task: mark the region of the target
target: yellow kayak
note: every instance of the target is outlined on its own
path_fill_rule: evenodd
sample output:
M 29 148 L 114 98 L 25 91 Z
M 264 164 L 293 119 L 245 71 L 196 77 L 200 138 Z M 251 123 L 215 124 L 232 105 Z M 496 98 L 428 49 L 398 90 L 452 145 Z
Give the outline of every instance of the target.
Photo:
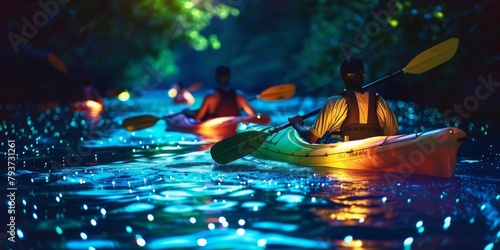
M 349 169 L 380 171 L 396 173 L 405 176 L 412 174 L 419 174 L 443 177 L 451 177 L 455 171 L 457 151 L 462 143 L 466 138 L 466 133 L 458 128 L 450 127 L 412 134 L 389 136 L 379 136 L 360 140 L 327 144 L 310 144 L 302 139 L 293 128 L 289 127 L 267 137 L 261 146 L 252 153 L 255 157 L 285 162 L 307 166 L 322 166 Z M 238 132 L 253 131 L 265 131 L 273 128 L 271 126 L 248 123 L 242 123 L 238 128 Z

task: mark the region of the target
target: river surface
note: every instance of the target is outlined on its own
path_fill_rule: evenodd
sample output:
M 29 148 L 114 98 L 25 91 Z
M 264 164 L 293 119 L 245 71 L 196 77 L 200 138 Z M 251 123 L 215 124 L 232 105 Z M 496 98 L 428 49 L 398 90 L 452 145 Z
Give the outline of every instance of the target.
M 6 192 L 1 218 L 3 226 L 0 235 L 2 249 L 486 249 L 498 249 L 500 242 L 500 192 L 498 132 L 489 126 L 488 122 L 468 124 L 464 129 L 469 136 L 458 152 L 456 174 L 451 178 L 412 175 L 394 180 L 387 180 L 381 172 L 342 170 L 333 168 L 307 167 L 263 160 L 248 156 L 226 165 L 218 165 L 211 159 L 209 149 L 212 144 L 193 134 L 165 131 L 165 122 L 161 119 L 152 127 L 132 132 L 122 128 L 121 123 L 126 118 L 144 114 L 159 116 L 180 111 L 188 106 L 173 104 L 164 91 L 144 91 L 142 96 L 123 102 L 113 98 L 106 99 L 107 110 L 94 122 L 78 114 L 72 114 L 67 106 L 59 106 L 37 113 L 24 112 L 22 107 L 13 120 L 1 123 L 0 132 L 2 139 L 0 152 L 5 155 L 2 168 L 3 188 Z M 446 126 L 436 109 L 420 107 L 413 103 L 388 101 L 400 120 L 400 132 L 410 133 Z M 296 97 L 289 100 L 276 102 L 253 101 L 254 109 L 271 116 L 273 125 L 284 124 L 289 116 L 310 111 L 322 105 L 322 99 Z M 15 158 L 8 158 L 9 139 L 15 147 Z M 15 162 L 11 175 L 7 172 L 8 162 Z M 196 105 L 202 100 L 198 92 Z

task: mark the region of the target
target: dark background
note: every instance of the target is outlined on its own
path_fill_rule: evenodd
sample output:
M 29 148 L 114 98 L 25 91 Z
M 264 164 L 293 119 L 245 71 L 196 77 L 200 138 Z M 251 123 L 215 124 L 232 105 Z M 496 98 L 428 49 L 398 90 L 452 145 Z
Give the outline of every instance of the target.
M 168 88 L 174 82 L 181 81 L 188 85 L 201 81 L 206 88 L 214 87 L 214 68 L 220 64 L 226 64 L 233 69 L 232 85 L 247 92 L 258 92 L 267 87 L 280 83 L 293 82 L 299 87 L 298 95 L 325 96 L 337 93 L 344 88 L 337 75 L 339 66 L 346 54 L 354 54 L 363 58 L 366 65 L 368 83 L 402 68 L 416 55 L 430 47 L 452 37 L 460 38 L 459 50 L 452 59 L 439 67 L 418 75 L 408 75 L 393 79 L 378 89 L 386 99 L 400 100 L 436 108 L 443 113 L 457 105 L 475 106 L 469 113 L 468 121 L 485 120 L 495 123 L 499 104 L 498 86 L 491 89 L 490 96 L 473 104 L 476 87 L 481 84 L 478 76 L 500 82 L 500 34 L 498 30 L 500 3 L 492 0 L 476 1 L 369 1 L 251 0 L 200 1 L 193 7 L 190 1 L 176 0 L 160 1 L 148 0 L 100 1 L 42 0 L 43 6 L 36 1 L 11 1 L 1 0 L 0 5 L 0 81 L 2 88 L 0 95 L 2 118 L 6 118 L 12 109 L 49 102 L 63 103 L 71 101 L 72 93 L 81 85 L 83 77 L 91 77 L 102 94 L 118 88 L 134 89 L 136 94 L 147 88 Z M 49 55 L 59 58 L 59 63 L 49 61 Z

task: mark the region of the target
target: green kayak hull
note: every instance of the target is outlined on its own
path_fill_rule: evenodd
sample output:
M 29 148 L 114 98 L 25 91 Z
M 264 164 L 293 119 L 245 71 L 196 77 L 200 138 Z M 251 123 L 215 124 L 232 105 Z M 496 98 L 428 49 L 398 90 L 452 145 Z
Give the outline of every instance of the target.
M 462 143 L 466 138 L 466 133 L 458 128 L 450 127 L 412 134 L 389 136 L 379 136 L 360 140 L 327 144 L 310 144 L 302 139 L 293 128 L 289 127 L 267 137 L 261 146 L 251 154 L 256 157 L 307 166 L 318 166 L 361 170 L 382 171 L 396 173 L 402 176 L 407 176 L 413 174 L 419 174 L 443 177 L 452 177 L 455 171 L 457 152 Z M 243 123 L 238 126 L 238 132 L 253 131 L 268 131 L 274 127 L 249 123 Z

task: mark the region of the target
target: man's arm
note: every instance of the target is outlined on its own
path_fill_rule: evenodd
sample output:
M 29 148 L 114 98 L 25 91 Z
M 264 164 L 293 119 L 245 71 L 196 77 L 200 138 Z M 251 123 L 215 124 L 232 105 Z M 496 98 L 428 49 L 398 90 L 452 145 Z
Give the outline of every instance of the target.
M 301 116 L 295 116 L 288 119 L 292 126 L 298 133 L 303 139 L 310 143 L 315 143 L 318 139 L 318 137 L 311 133 L 309 129 L 307 129 L 302 125 L 304 125 L 303 120 Z
M 344 100 L 342 96 L 339 95 L 330 97 L 324 104 L 311 128 L 307 129 L 303 126 L 303 121 L 300 116 L 296 116 L 289 119 L 290 123 L 303 139 L 310 143 L 314 143 L 327 132 L 331 128 L 340 127 L 341 123 L 345 118 L 347 111 L 341 108 L 333 109 L 337 104 L 339 100 Z M 345 102 L 337 105 L 344 105 L 345 107 Z M 332 116 L 336 118 L 334 120 Z M 314 131 L 314 133 L 310 131 Z
M 198 111 L 193 117 L 195 120 L 199 120 L 203 119 L 208 111 L 208 110 L 210 103 L 209 96 L 206 96 L 203 101 L 202 105 Z
M 243 109 L 246 114 L 248 115 L 252 115 L 256 113 L 255 111 L 250 105 L 247 100 L 245 96 L 239 93 L 237 95 L 237 101 L 239 108 Z
M 377 111 L 379 122 L 383 130 L 385 136 L 395 135 L 398 134 L 398 123 L 397 118 L 394 113 L 389 107 L 384 99 L 380 96 L 379 97 Z

